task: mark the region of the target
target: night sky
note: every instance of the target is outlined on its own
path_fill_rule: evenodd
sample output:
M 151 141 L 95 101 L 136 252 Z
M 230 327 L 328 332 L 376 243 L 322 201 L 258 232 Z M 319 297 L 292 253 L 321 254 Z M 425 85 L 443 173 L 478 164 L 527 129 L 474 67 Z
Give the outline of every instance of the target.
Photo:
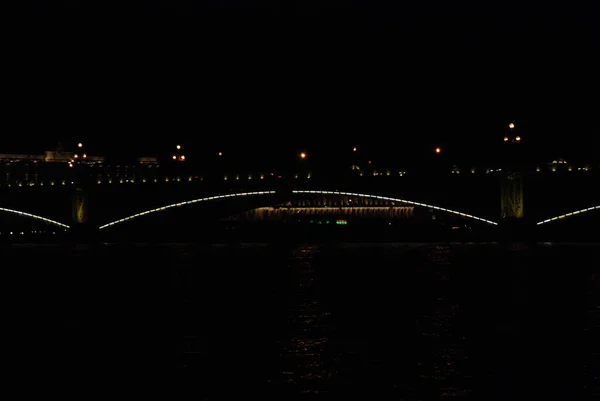
M 40 151 L 84 140 L 91 153 L 133 153 L 140 155 L 167 153 L 179 141 L 199 155 L 223 149 L 237 157 L 286 158 L 300 150 L 329 159 L 356 146 L 375 157 L 417 160 L 439 145 L 455 158 L 484 161 L 498 150 L 508 122 L 515 121 L 534 157 L 542 159 L 559 157 L 600 160 L 599 81 L 600 28 L 596 22 L 599 10 L 565 1 L 555 5 L 486 1 L 479 5 L 450 2 L 320 1 L 281 1 L 214 1 L 198 2 L 141 2 L 137 8 L 77 7 L 77 1 L 64 2 L 65 8 L 32 7 L 19 13 L 4 26 L 6 46 L 3 50 L 3 119 L 0 152 Z M 180 6 L 161 8 L 162 3 Z

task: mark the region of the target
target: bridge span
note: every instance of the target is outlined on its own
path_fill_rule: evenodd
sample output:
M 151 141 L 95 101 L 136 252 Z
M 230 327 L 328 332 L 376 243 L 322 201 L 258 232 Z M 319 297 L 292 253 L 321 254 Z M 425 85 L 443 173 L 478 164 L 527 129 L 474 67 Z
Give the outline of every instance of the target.
M 58 183 L 54 185 L 0 186 L 0 232 L 6 231 L 1 227 L 33 227 L 31 223 L 46 225 L 62 230 L 84 225 L 95 230 L 115 229 L 126 222 L 135 221 L 165 212 L 165 216 L 172 216 L 174 210 L 185 209 L 184 216 L 206 219 L 214 217 L 216 212 L 234 215 L 254 208 L 284 204 L 309 196 L 316 198 L 331 197 L 332 207 L 351 207 L 358 204 L 362 207 L 414 208 L 442 216 L 449 216 L 491 226 L 499 226 L 504 220 L 500 212 L 501 177 L 444 177 L 428 176 L 326 177 L 293 175 L 288 177 L 266 176 L 261 179 L 208 180 L 191 178 L 186 180 L 140 180 L 104 182 L 88 180 Z M 595 192 L 589 190 L 596 178 L 588 174 L 589 181 L 581 180 L 548 181 L 548 179 L 524 180 L 525 216 L 530 225 L 544 226 L 580 215 L 595 216 L 600 203 Z M 209 210 L 212 215 L 202 214 L 204 209 Z

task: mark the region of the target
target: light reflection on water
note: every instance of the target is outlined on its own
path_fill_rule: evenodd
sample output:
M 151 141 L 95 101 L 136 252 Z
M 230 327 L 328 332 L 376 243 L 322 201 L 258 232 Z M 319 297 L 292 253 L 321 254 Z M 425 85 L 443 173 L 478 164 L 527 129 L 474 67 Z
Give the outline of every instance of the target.
M 5 260 L 20 260 L 3 271 L 5 283 L 13 283 L 14 299 L 28 300 L 20 305 L 23 348 L 15 347 L 15 363 L 48 364 L 48 371 L 60 376 L 76 377 L 84 372 L 124 371 L 143 374 L 174 373 L 201 399 L 221 399 L 248 393 L 270 399 L 291 399 L 300 394 L 323 398 L 430 400 L 451 396 L 478 399 L 518 399 L 548 397 L 567 400 L 592 399 L 600 386 L 599 338 L 600 332 L 600 246 L 568 244 L 511 245 L 489 244 L 380 244 L 356 243 L 287 245 L 246 243 L 209 245 L 188 244 L 82 247 L 15 247 L 2 249 Z M 68 261 L 57 266 L 48 261 Z
M 328 318 L 330 313 L 326 311 L 320 299 L 319 289 L 316 282 L 314 257 L 319 248 L 315 246 L 305 246 L 294 251 L 291 266 L 293 279 L 292 290 L 289 296 L 289 314 L 288 319 L 290 338 L 282 341 L 280 354 L 282 363 L 281 378 L 292 394 L 320 394 L 328 391 L 327 381 L 335 374 L 330 355 L 327 351 L 329 339 L 328 334 Z

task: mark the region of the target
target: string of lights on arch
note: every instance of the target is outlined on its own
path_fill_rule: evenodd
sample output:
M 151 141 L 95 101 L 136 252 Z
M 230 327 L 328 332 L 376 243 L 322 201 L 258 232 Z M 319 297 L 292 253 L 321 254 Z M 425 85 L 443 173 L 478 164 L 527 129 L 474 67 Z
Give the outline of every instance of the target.
M 600 205 L 592 207 L 591 207 L 575 211 L 561 215 L 548 219 L 538 222 L 537 225 L 540 225 L 559 220 L 565 219 L 565 218 L 577 215 L 591 211 L 600 209 Z
M 0 211 L 14 214 L 46 222 L 46 223 L 55 225 L 64 228 L 68 229 L 71 227 L 70 226 L 51 219 L 29 213 L 24 212 L 11 209 L 5 208 L 0 207 Z
M 163 211 L 171 208 L 180 207 L 196 203 L 218 199 L 222 199 L 240 196 L 247 196 L 264 195 L 275 194 L 275 191 L 258 191 L 254 192 L 250 192 L 236 193 L 223 195 L 219 195 L 208 197 L 191 200 L 168 205 L 161 207 L 149 210 L 130 216 L 109 223 L 99 227 L 99 230 L 137 218 L 148 215 L 154 213 Z
M 315 194 L 330 195 L 353 196 L 358 197 L 392 201 L 411 205 L 429 208 L 484 222 L 493 225 L 499 225 L 496 222 L 468 214 L 453 210 L 423 203 L 401 199 L 374 195 L 355 193 L 335 191 L 307 190 L 293 190 L 292 193 L 297 194 Z M 242 196 L 271 195 L 276 193 L 276 191 L 258 191 L 256 192 L 247 192 L 213 196 L 191 200 L 172 204 L 138 213 L 100 226 L 100 230 L 141 217 L 154 213 L 164 211 L 171 208 L 180 207 L 201 202 L 220 199 Z
M 392 201 L 417 206 L 429 208 L 469 218 L 481 221 L 493 225 L 498 225 L 498 223 L 493 221 L 457 211 L 428 204 L 417 202 L 396 198 L 374 195 L 355 193 L 335 191 L 307 190 L 294 190 L 291 192 L 298 194 L 327 194 L 347 196 L 351 196 Z

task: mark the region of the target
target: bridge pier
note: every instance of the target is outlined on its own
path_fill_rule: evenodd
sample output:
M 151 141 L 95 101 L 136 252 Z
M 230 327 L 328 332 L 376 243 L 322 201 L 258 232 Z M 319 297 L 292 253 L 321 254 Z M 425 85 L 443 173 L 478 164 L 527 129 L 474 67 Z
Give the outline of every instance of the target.
M 522 219 L 524 215 L 523 208 L 523 181 L 521 173 L 511 173 L 502 179 L 501 184 L 501 219 Z
M 511 218 L 500 220 L 498 227 L 499 233 L 499 240 L 502 242 L 523 241 L 527 242 L 536 240 L 537 228 L 536 223 L 529 219 L 523 218 L 521 219 Z
M 75 189 L 72 195 L 72 224 L 68 234 L 68 237 L 74 242 L 82 243 L 93 242 L 97 239 L 97 227 L 89 220 L 88 192 L 82 188 L 79 187 Z
M 501 220 L 499 224 L 500 241 L 531 241 L 535 240 L 536 232 L 536 222 L 529 219 L 524 216 L 523 179 L 522 174 L 517 172 L 513 172 L 502 178 L 501 183 Z
M 88 218 L 88 195 L 86 191 L 81 188 L 76 188 L 73 194 L 72 199 L 72 219 L 73 223 L 78 224 L 83 224 L 87 222 Z
M 81 223 L 83 224 L 73 224 L 70 229 L 67 233 L 67 237 L 71 242 L 82 243 L 87 243 L 96 242 L 99 238 L 97 227 L 91 224 Z

